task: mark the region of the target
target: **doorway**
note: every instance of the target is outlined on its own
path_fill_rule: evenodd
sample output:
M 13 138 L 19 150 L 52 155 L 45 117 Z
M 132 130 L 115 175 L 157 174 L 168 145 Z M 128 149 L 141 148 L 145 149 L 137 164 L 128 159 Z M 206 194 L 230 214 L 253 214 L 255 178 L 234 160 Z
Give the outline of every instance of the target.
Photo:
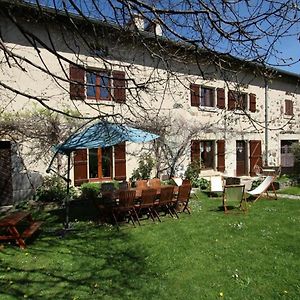
M 246 142 L 241 140 L 242 141 L 236 141 L 236 176 L 240 176 L 247 175 L 247 153 Z

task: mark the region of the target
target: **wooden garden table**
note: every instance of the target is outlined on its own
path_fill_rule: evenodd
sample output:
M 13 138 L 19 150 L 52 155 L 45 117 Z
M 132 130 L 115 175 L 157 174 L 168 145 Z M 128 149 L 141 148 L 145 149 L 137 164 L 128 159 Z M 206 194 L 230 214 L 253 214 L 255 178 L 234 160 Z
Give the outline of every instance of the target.
M 31 236 L 38 230 L 42 223 L 43 222 L 35 221 L 33 220 L 30 212 L 26 211 L 17 211 L 19 212 L 14 212 L 6 216 L 0 220 L 0 230 L 1 232 L 0 237 L 0 241 L 11 240 L 15 240 L 19 247 L 23 249 L 26 248 L 25 239 Z M 26 224 L 25 229 L 20 232 L 20 224 Z

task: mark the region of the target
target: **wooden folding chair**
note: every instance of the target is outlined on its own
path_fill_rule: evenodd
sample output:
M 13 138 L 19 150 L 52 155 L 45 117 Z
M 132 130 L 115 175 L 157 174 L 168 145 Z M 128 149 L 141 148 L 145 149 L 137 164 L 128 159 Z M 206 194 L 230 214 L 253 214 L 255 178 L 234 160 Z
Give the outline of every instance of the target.
M 180 206 L 178 205 L 182 205 L 182 212 L 187 211 L 190 215 L 191 213 L 189 206 L 189 202 L 191 190 L 191 185 L 189 184 L 184 184 L 179 187 L 177 197 L 176 196 L 174 201 L 173 199 L 172 213 L 173 211 L 177 218 L 179 218 L 178 214 L 177 213 L 177 208 Z
M 210 197 L 212 197 L 212 194 L 216 194 L 221 193 L 219 194 L 223 193 L 224 186 L 224 182 L 223 177 L 218 175 L 219 176 L 211 176 L 210 181 Z
M 228 213 L 229 209 L 237 208 L 245 212 L 247 211 L 247 204 L 244 193 L 245 191 L 245 185 L 226 185 L 224 186 L 222 202 L 223 202 L 224 213 Z
M 112 214 L 116 225 L 118 230 L 119 230 L 119 228 L 118 217 L 123 216 L 128 218 L 129 223 L 130 219 L 135 227 L 134 217 L 137 220 L 139 225 L 140 225 L 139 219 L 135 209 L 135 201 L 136 191 L 134 190 L 121 190 L 119 193 L 119 200 L 118 204 L 114 207 L 112 207 Z
M 144 189 L 148 188 L 148 180 L 137 180 L 135 184 L 137 189 Z
M 275 199 L 277 199 L 277 195 L 276 190 L 273 183 L 277 176 L 278 175 L 273 175 L 275 176 L 268 176 L 261 182 L 259 186 L 257 186 L 254 190 L 248 191 L 246 193 L 251 196 L 255 197 L 254 201 L 252 202 L 256 202 L 265 192 L 268 197 L 269 197 L 268 191 L 269 187 L 271 187 L 275 195 Z
M 161 182 L 159 178 L 151 178 L 153 179 L 149 179 L 148 184 L 150 188 L 160 189 L 161 187 Z
M 140 202 L 141 200 L 140 205 L 139 212 L 143 213 L 143 211 L 146 211 L 149 215 L 153 221 L 155 221 L 154 217 L 156 216 L 157 217 L 159 221 L 161 221 L 157 212 L 154 208 L 157 197 L 157 191 L 158 190 L 149 188 L 147 189 L 143 189 L 141 195 Z
M 173 218 L 173 214 L 171 210 L 173 198 L 174 196 L 174 186 L 162 186 L 160 190 L 160 194 L 158 207 L 155 206 L 154 209 L 156 209 L 163 210 L 166 214 L 169 213 Z

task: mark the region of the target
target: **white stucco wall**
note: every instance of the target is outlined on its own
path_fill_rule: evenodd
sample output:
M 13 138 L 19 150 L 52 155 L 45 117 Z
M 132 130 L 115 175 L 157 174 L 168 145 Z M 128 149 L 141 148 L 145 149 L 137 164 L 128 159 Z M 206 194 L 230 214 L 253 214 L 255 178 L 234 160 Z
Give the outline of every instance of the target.
M 66 46 L 60 32 L 50 28 L 53 41 L 58 52 L 64 58 L 87 66 L 101 69 L 106 67 L 115 70 L 124 70 L 127 78 L 133 79 L 139 84 L 151 79 L 152 83 L 148 83 L 146 89 L 137 92 L 132 82 L 128 82 L 128 88 L 132 88 L 132 93 L 127 92 L 126 104 L 119 104 L 112 102 L 96 102 L 92 100 L 83 101 L 77 100 L 71 101 L 69 95 L 69 84 L 67 77 L 69 73 L 69 63 L 56 57 L 43 47 L 39 47 L 39 54 L 35 51 L 13 25 L 3 18 L 0 27 L 6 29 L 3 36 L 7 48 L 37 66 L 43 68 L 47 67 L 51 73 L 56 74 L 56 79 L 20 59 L 20 66 L 11 59 L 7 62 L 2 52 L 0 52 L 1 69 L 0 78 L 2 83 L 31 96 L 45 98 L 44 104 L 51 108 L 76 110 L 86 117 L 92 117 L 98 114 L 119 114 L 132 120 L 148 119 L 156 115 L 170 117 L 177 119 L 184 119 L 189 126 L 195 126 L 200 129 L 193 139 L 208 140 L 215 140 L 224 139 L 226 143 L 226 173 L 230 176 L 236 176 L 236 140 L 261 140 L 263 153 L 265 148 L 265 99 L 266 95 L 264 79 L 250 74 L 240 72 L 237 79 L 242 83 L 244 92 L 256 94 L 256 103 L 257 111 L 253 113 L 247 111 L 247 115 L 239 112 L 216 108 L 210 109 L 200 109 L 196 107 L 191 107 L 189 85 L 193 83 L 215 88 L 225 88 L 225 100 L 227 108 L 227 93 L 229 88 L 234 88 L 236 83 L 230 80 L 224 81 L 216 74 L 215 78 L 208 80 L 203 79 L 197 70 L 197 66 L 192 64 L 180 64 L 173 61 L 170 65 L 171 73 L 164 68 L 163 61 L 159 63 L 148 54 L 141 51 L 133 45 L 126 46 L 114 45 L 107 40 L 103 42 L 113 54 L 107 57 L 107 62 L 93 57 L 84 50 L 84 46 L 77 41 L 79 48 L 75 46 L 71 36 L 64 32 L 64 38 L 68 40 L 73 52 Z M 280 141 L 286 139 L 300 140 L 300 93 L 298 87 L 284 78 L 276 78 L 269 82 L 268 93 L 268 149 L 267 160 L 270 165 L 280 165 Z M 2 86 L 0 90 L 1 98 L 1 108 L 8 112 L 18 112 L 42 107 L 41 103 L 10 91 Z M 134 155 L 127 156 L 127 177 L 130 177 L 136 164 L 141 145 L 128 145 L 128 151 Z M 49 45 L 43 27 L 27 23 L 27 28 L 38 36 Z M 284 103 L 286 99 L 293 100 L 294 106 L 294 115 L 291 121 L 284 113 Z M 42 161 L 32 163 L 29 158 L 25 156 L 25 162 L 31 162 L 29 168 L 44 173 L 46 166 Z M 186 158 L 182 164 L 186 166 L 190 160 L 190 150 L 187 146 Z M 180 136 L 174 138 L 180 143 Z M 19 67 L 25 68 L 25 72 Z

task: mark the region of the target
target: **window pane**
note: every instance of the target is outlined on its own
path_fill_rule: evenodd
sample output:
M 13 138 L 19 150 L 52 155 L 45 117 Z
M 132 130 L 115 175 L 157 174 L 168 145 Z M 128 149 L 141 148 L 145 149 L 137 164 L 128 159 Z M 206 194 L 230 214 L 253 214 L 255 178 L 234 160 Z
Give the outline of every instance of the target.
M 206 169 L 210 168 L 214 168 L 214 147 L 213 141 L 201 141 L 200 143 L 201 161 L 201 168 Z
M 109 87 L 109 75 L 106 73 L 101 73 L 100 76 L 100 99 L 108 99 L 110 94 Z
M 87 72 L 86 74 L 87 88 L 87 96 L 90 97 L 96 97 L 96 74 Z
M 201 106 L 205 106 L 214 107 L 214 90 L 210 88 L 203 88 L 202 86 L 201 91 Z
M 235 96 L 237 100 L 237 108 L 245 110 L 247 109 L 247 94 L 243 93 L 238 93 L 238 91 L 235 95 Z
M 111 177 L 111 163 L 112 151 L 112 147 L 105 147 L 107 148 L 102 148 L 102 176 L 105 177 Z
M 89 149 L 89 178 L 98 178 L 98 149 Z

